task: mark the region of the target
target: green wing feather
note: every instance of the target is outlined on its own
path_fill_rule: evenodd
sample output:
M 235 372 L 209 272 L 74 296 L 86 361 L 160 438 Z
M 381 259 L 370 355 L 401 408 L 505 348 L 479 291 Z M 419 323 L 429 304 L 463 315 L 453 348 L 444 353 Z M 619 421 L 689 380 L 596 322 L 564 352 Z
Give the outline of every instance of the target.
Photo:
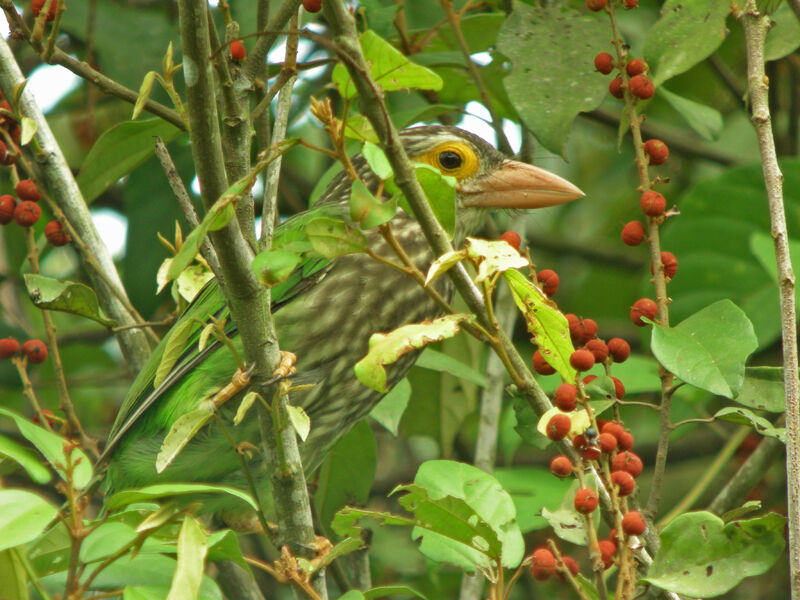
M 220 348 L 220 342 L 215 340 L 208 343 L 202 351 L 197 347 L 202 330 L 212 317 L 219 319 L 229 315 L 223 294 L 215 278 L 203 288 L 167 334 L 156 347 L 148 361 L 134 381 L 119 411 L 100 461 L 107 459 L 124 435 L 133 428 L 156 402 L 185 376 Z M 271 310 L 274 314 L 283 306 L 318 282 L 332 266 L 333 259 L 311 255 L 301 262 L 286 281 L 272 287 L 271 300 Z M 293 217 L 280 225 L 274 233 L 273 247 L 279 248 L 305 250 L 307 241 L 302 230 L 308 222 L 321 216 L 346 219 L 347 206 L 339 204 L 325 204 Z M 171 370 L 158 387 L 154 387 L 155 376 L 173 332 L 184 327 L 189 327 L 188 338 L 184 351 L 174 364 Z M 236 327 L 230 322 L 226 328 L 226 334 L 230 337 L 237 335 Z

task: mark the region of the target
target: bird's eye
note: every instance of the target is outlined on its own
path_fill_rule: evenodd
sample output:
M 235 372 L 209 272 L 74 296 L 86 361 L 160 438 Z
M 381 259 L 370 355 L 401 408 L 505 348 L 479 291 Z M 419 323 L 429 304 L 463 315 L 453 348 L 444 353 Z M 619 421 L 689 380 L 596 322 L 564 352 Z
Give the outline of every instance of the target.
M 450 170 L 458 169 L 462 164 L 462 156 L 456 152 L 449 150 L 441 152 L 438 156 L 438 160 L 439 164 L 443 169 Z

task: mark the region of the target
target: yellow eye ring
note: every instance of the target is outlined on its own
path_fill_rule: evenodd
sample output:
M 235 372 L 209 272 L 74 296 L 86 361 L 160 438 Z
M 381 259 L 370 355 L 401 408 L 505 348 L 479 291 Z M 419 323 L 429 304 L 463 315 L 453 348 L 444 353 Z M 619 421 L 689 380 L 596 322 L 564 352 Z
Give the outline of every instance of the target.
M 453 176 L 458 180 L 462 180 L 474 174 L 478 168 L 478 158 L 472 147 L 466 143 L 455 141 L 449 141 L 438 145 L 421 156 L 414 157 L 415 161 L 427 164 L 436 168 L 446 175 Z

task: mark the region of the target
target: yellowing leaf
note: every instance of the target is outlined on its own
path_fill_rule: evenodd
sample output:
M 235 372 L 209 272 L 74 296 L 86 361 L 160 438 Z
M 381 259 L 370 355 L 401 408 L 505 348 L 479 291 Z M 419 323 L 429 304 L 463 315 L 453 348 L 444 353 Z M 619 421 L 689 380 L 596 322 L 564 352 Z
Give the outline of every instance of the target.
M 552 417 L 557 414 L 565 414 L 571 419 L 571 427 L 568 434 L 569 438 L 584 433 L 591 423 L 590 417 L 585 409 L 566 413 L 554 407 L 544 413 L 539 420 L 537 426 L 537 430 L 547 438 L 547 425 Z
M 288 405 L 287 410 L 290 422 L 298 435 L 302 441 L 305 441 L 310 432 L 311 424 L 310 418 L 300 406 Z
M 431 265 L 426 276 L 425 285 L 429 285 L 432 281 L 447 271 L 460 261 L 467 257 L 467 251 L 463 249 L 448 252 L 437 258 Z
M 475 282 L 480 283 L 498 273 L 513 269 L 522 268 L 528 265 L 528 261 L 515 249 L 504 240 L 492 241 L 467 237 L 466 242 L 467 255 L 478 263 L 478 272 Z
M 198 408 L 182 415 L 173 423 L 162 444 L 156 459 L 156 469 L 159 474 L 165 470 L 189 442 L 212 417 L 214 413 L 213 405 L 209 402 L 202 402 Z
M 377 391 L 385 393 L 387 389 L 387 375 L 384 367 L 395 362 L 404 355 L 432 343 L 455 336 L 460 330 L 460 325 L 464 322 L 470 322 L 475 319 L 473 315 L 459 314 L 450 314 L 433 320 L 420 323 L 404 325 L 388 333 L 375 333 L 370 337 L 368 354 L 357 363 L 354 367 L 355 374 L 363 384 Z
M 506 270 L 504 276 L 512 293 L 512 297 L 525 318 L 528 330 L 533 336 L 533 342 L 538 346 L 543 357 L 561 376 L 566 381 L 574 381 L 577 373 L 568 360 L 574 349 L 569 334 L 569 327 L 565 317 L 537 286 L 516 270 Z

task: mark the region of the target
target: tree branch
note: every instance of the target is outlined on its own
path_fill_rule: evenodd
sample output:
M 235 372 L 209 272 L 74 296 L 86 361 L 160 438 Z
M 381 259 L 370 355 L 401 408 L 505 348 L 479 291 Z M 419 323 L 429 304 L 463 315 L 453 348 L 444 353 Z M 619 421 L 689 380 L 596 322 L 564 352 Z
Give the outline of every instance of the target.
M 790 257 L 782 187 L 783 177 L 778 164 L 769 108 L 769 81 L 765 75 L 764 44 L 770 21 L 768 16 L 759 14 L 755 0 L 747 0 L 744 10 L 736 11 L 736 16 L 744 28 L 747 59 L 748 88 L 752 111 L 752 121 L 757 134 L 767 198 L 778 273 L 781 319 L 786 426 L 786 458 L 790 568 L 790 587 L 793 600 L 800 599 L 800 384 L 798 380 L 797 328 L 794 290 L 795 280 Z
M 121 326 L 138 324 L 136 317 L 125 305 L 130 305 L 110 253 L 100 237 L 93 223 L 86 203 L 69 167 L 43 114 L 29 89 L 25 89 L 21 95 L 19 109 L 23 115 L 36 122 L 37 129 L 34 137 L 39 149 L 35 156 L 42 173 L 43 179 L 53 199 L 85 243 L 77 246 L 80 259 L 97 294 L 99 302 L 104 311 Z M 120 331 L 118 338 L 123 355 L 131 367 L 137 371 L 141 369 L 150 353 L 150 347 L 144 332 L 140 329 L 133 328 Z M 13 97 L 12 89 L 25 79 L 6 41 L 0 39 L 0 87 L 7 97 Z M 102 275 L 96 271 L 95 266 L 102 270 Z

